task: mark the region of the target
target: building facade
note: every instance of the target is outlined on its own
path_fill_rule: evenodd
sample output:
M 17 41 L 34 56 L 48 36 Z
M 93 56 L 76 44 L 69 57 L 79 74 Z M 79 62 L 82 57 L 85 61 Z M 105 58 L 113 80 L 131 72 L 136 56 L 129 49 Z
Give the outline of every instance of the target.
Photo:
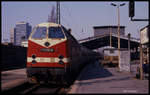
M 145 63 L 148 64 L 149 64 L 149 31 L 150 33 L 149 29 L 149 25 L 146 26 L 141 29 L 140 30 L 140 42 L 142 46 L 141 47 L 143 48 L 139 50 L 144 52 L 143 53 L 142 56 L 143 54 L 142 60 L 144 61 L 144 65 Z
M 13 43 L 14 43 L 14 29 L 13 27 L 10 31 L 10 42 Z
M 118 26 L 95 26 L 93 27 L 94 31 L 94 36 L 98 36 L 112 33 L 113 34 L 118 34 Z M 120 35 L 125 36 L 125 26 L 120 26 Z
M 30 23 L 24 22 L 20 22 L 16 23 L 16 25 L 14 29 L 14 45 L 16 45 L 21 46 L 21 42 L 27 40 L 28 40 L 28 38 L 32 30 L 32 27 L 28 24 Z

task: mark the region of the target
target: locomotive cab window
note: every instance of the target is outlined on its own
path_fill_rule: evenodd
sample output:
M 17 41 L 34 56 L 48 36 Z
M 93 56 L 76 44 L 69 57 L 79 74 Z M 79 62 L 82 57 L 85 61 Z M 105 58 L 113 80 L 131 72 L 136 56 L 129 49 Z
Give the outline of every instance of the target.
M 48 37 L 51 38 L 64 38 L 64 35 L 62 30 L 61 27 L 50 27 L 49 30 Z
M 36 27 L 33 32 L 32 38 L 38 39 L 45 38 L 46 38 L 46 36 L 47 28 L 45 27 Z

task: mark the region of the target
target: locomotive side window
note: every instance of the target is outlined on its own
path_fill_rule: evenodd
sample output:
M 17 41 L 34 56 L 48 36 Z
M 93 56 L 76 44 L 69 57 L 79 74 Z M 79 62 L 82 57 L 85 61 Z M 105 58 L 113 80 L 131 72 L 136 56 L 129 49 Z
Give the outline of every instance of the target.
M 61 27 L 50 27 L 49 30 L 48 37 L 51 38 L 64 38 L 64 35 L 62 31 Z
M 67 38 L 69 38 L 69 36 L 68 32 L 65 27 L 62 26 L 62 28 Z
M 37 27 L 34 31 L 32 37 L 33 38 L 37 39 L 40 38 L 46 38 L 46 36 L 47 28 L 45 27 Z

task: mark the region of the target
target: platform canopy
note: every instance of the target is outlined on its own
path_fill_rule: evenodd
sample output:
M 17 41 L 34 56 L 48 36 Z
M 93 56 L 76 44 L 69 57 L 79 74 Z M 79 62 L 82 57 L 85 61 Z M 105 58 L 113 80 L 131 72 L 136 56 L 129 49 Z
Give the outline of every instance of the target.
M 78 40 L 79 43 L 87 48 L 92 50 L 95 49 L 100 48 L 106 46 L 110 46 L 110 34 L 104 34 L 106 35 L 102 35 L 93 37 L 89 37 L 84 39 Z M 126 36 L 120 36 L 120 48 L 128 48 L 128 37 Z M 138 48 L 140 41 L 137 39 L 131 37 L 130 40 L 130 49 Z M 112 47 L 118 48 L 118 36 L 116 34 L 112 34 L 111 37 Z

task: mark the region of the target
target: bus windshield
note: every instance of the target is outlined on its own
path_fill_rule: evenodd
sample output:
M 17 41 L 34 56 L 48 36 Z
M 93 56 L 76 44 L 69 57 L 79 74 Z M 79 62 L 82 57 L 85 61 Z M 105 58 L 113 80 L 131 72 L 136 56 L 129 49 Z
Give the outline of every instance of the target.
M 51 38 L 64 38 L 64 35 L 62 30 L 61 27 L 50 27 L 49 30 L 48 37 Z
M 45 27 L 37 27 L 33 32 L 32 38 L 38 39 L 39 38 L 46 38 L 46 36 L 47 28 Z

